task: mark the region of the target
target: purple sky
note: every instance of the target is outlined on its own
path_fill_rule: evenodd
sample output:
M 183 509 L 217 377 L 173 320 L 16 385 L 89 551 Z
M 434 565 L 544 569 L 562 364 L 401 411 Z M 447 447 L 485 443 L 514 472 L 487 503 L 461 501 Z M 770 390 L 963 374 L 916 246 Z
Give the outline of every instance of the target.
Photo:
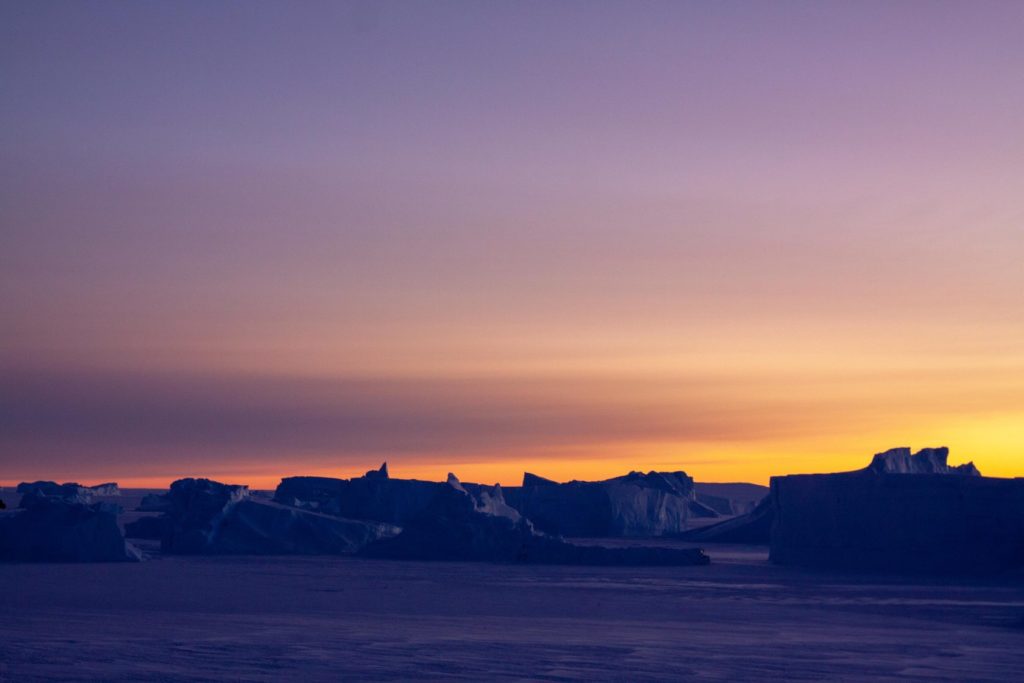
M 694 3 L 253 3 L 7 2 L 0 6 L 0 420 L 0 479 L 117 477 L 163 481 L 201 467 L 243 480 L 333 467 L 359 472 L 386 455 L 441 477 L 449 466 L 507 481 L 526 463 L 604 474 L 634 467 L 681 467 L 706 478 L 764 479 L 773 472 L 840 469 L 892 445 L 952 445 L 993 473 L 1023 475 L 1024 342 L 1024 2 Z

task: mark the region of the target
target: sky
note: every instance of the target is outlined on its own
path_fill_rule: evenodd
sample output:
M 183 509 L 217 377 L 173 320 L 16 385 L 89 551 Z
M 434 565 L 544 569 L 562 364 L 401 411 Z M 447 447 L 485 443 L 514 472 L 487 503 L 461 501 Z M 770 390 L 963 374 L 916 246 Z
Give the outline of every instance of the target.
M 556 480 L 605 478 L 634 470 L 684 470 L 699 480 L 767 482 L 771 475 L 855 469 L 889 446 L 950 446 L 953 463 L 973 460 L 986 475 L 1024 476 L 1024 6 L 1018 2 L 516 2 L 37 2 L 0 2 L 0 484 L 46 479 L 162 486 L 183 475 L 268 487 L 291 474 L 356 475 L 388 459 L 392 476 L 518 483 L 525 469 Z

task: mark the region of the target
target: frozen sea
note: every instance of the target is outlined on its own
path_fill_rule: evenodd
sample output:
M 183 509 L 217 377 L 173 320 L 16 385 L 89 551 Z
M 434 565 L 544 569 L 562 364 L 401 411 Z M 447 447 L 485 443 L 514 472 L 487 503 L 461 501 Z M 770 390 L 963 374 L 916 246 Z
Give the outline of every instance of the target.
M 333 557 L 155 557 L 141 564 L 0 564 L 0 681 L 383 680 L 436 679 L 561 680 L 822 680 L 1019 681 L 1024 673 L 1024 582 L 1020 577 L 989 581 L 852 577 L 800 571 L 769 565 L 763 547 L 710 547 L 714 564 L 700 568 L 595 568 L 380 561 Z

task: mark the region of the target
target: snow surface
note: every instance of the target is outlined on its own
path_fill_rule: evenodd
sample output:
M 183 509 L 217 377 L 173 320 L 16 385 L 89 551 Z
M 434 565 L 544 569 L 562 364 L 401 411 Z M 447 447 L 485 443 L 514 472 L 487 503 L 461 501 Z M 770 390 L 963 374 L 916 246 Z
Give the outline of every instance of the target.
M 349 557 L 158 557 L 142 564 L 0 565 L 0 681 L 377 680 L 446 679 L 467 680 L 799 680 L 1016 681 L 1024 667 L 1024 583 L 889 579 L 806 572 L 767 564 L 764 551 L 738 546 L 717 546 L 711 566 L 674 568 L 606 568 L 376 561 Z

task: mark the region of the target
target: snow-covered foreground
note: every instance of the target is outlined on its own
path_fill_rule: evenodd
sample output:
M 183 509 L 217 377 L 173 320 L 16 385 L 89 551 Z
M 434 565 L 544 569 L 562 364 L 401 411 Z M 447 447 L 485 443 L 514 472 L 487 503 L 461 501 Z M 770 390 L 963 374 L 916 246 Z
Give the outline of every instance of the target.
M 737 547 L 712 549 L 712 566 L 673 568 L 603 568 L 377 561 L 350 558 L 292 557 L 156 558 L 140 564 L 0 564 L 0 680 L 365 680 L 425 678 L 579 680 L 659 680 L 689 678 L 716 680 L 784 679 L 1017 680 L 1024 669 L 1024 583 L 855 578 L 796 571 L 767 565 L 762 550 Z

